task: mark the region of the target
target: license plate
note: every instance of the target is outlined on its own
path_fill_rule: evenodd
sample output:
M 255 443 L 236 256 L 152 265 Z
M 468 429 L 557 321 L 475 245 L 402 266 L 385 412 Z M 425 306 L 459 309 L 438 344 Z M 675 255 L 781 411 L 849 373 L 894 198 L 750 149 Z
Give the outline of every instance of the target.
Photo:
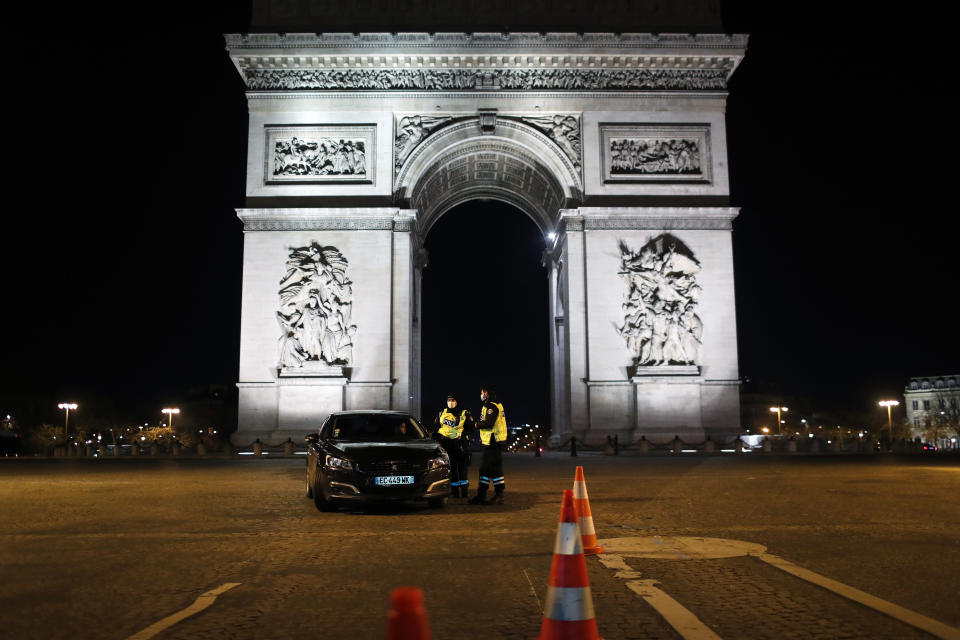
M 375 478 L 375 484 L 380 485 L 396 485 L 413 484 L 414 480 L 413 476 L 382 476 Z

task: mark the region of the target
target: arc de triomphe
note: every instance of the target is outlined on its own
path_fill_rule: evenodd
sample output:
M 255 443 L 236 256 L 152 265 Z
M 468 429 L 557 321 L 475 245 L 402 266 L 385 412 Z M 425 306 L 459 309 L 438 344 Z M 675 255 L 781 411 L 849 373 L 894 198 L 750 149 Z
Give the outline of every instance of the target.
M 246 207 L 237 211 L 245 227 L 237 443 L 299 438 L 333 410 L 388 407 L 415 412 L 420 403 L 419 283 L 425 263 L 423 241 L 437 219 L 454 206 L 478 197 L 509 202 L 531 217 L 543 232 L 549 284 L 553 432 L 596 440 L 615 433 L 623 440 L 722 439 L 739 431 L 739 401 L 731 230 L 738 209 L 730 207 L 724 113 L 728 80 L 745 53 L 745 35 L 453 33 L 271 34 L 226 35 L 228 53 L 246 83 L 249 113 Z

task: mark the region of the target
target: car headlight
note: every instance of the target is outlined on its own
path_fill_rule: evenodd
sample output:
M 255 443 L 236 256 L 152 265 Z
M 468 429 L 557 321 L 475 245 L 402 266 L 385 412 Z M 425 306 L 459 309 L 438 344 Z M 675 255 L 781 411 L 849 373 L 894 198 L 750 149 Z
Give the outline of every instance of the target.
M 428 471 L 433 471 L 444 468 L 450 465 L 449 458 L 446 454 L 441 456 L 433 459 L 429 461 L 427 468 Z
M 324 463 L 327 468 L 336 468 L 348 470 L 352 470 L 353 466 L 350 460 L 335 457 L 326 454 Z

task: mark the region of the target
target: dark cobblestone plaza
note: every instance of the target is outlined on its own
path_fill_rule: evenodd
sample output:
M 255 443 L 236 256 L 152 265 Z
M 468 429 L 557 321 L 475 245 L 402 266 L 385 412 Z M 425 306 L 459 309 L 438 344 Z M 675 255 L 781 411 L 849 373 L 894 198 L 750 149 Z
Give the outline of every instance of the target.
M 960 460 L 940 457 L 691 457 L 513 456 L 506 456 L 507 502 L 503 506 L 472 507 L 454 499 L 441 511 L 415 505 L 358 512 L 319 513 L 304 495 L 303 459 L 179 460 L 0 460 L 0 569 L 5 589 L 0 616 L 3 637 L 123 639 L 190 605 L 198 596 L 225 583 L 239 583 L 207 609 L 164 630 L 156 638 L 383 638 L 390 589 L 403 585 L 422 586 L 434 638 L 534 638 L 539 631 L 562 489 L 571 488 L 575 463 L 584 465 L 598 538 L 698 536 L 755 542 L 777 557 L 954 627 L 960 626 L 960 520 L 955 503 L 960 483 Z M 623 558 L 638 578 L 652 581 L 722 638 L 929 638 L 924 632 L 781 571 L 753 556 L 713 559 Z M 628 588 L 621 574 L 588 557 L 589 575 L 600 633 L 608 639 L 681 637 L 653 608 Z

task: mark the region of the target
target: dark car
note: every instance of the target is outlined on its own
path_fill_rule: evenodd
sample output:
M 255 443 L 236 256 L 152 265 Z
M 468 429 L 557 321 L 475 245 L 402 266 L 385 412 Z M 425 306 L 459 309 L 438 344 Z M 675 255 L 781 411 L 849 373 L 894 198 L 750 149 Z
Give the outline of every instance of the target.
M 324 511 L 348 504 L 413 500 L 425 500 L 434 508 L 442 507 L 449 492 L 449 457 L 413 417 L 406 413 L 390 411 L 345 411 L 331 414 L 315 434 L 307 434 L 308 452 L 306 475 L 307 496 L 313 498 L 318 509 Z

